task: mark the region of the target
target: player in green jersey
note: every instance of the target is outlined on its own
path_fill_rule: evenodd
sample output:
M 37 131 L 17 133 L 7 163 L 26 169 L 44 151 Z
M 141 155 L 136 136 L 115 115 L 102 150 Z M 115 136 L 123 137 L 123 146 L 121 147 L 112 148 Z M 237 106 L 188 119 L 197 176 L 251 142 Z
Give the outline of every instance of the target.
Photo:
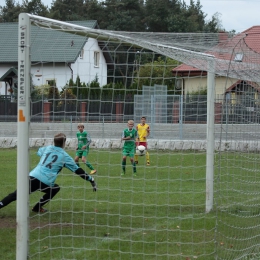
M 127 124 L 128 128 L 124 129 L 122 135 L 122 140 L 125 141 L 123 147 L 122 169 L 122 171 L 121 175 L 125 175 L 126 165 L 126 160 L 127 156 L 129 156 L 131 163 L 133 167 L 133 174 L 136 175 L 136 165 L 134 160 L 134 156 L 136 147 L 135 141 L 138 137 L 138 133 L 136 129 L 134 127 L 134 122 L 133 120 L 129 120 Z
M 91 164 L 91 163 L 87 161 L 87 156 L 89 152 L 89 146 L 91 142 L 91 139 L 87 132 L 84 129 L 84 125 L 83 123 L 79 123 L 78 126 L 78 131 L 76 135 L 78 140 L 78 145 L 76 151 L 75 161 L 79 166 L 79 158 L 81 158 L 83 163 L 85 163 L 87 166 L 91 171 L 90 173 L 91 175 L 96 173 L 97 172 Z

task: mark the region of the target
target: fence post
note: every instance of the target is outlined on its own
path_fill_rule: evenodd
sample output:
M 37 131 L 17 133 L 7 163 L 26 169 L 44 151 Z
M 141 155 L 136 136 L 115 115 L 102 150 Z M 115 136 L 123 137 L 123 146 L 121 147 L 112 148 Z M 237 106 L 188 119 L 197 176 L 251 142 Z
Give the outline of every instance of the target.
M 44 122 L 50 122 L 50 114 L 51 106 L 51 102 L 44 102 L 44 108 L 43 106 L 44 112 L 43 110 L 44 116 Z
M 180 115 L 180 103 L 179 101 L 175 101 L 173 104 L 173 119 L 172 123 L 179 123 Z
M 222 107 L 222 104 L 220 103 L 215 103 L 215 123 L 219 124 L 220 122 L 221 124 Z
M 80 105 L 80 109 L 81 121 L 84 122 L 85 121 L 86 111 L 86 106 L 87 102 L 81 102 Z
M 118 123 L 122 121 L 123 109 L 123 103 L 121 102 L 116 102 L 116 122 Z

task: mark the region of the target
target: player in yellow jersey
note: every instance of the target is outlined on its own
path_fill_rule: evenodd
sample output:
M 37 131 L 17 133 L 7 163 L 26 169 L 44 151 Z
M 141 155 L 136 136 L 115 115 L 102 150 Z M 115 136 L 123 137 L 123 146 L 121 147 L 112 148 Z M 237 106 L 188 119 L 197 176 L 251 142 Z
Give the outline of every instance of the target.
M 149 136 L 150 132 L 150 128 L 149 124 L 146 123 L 146 117 L 142 116 L 144 117 L 141 117 L 141 123 L 139 123 L 136 127 L 137 132 L 138 130 L 138 135 L 139 137 L 137 141 L 138 146 L 139 145 L 142 145 L 146 147 L 146 163 L 149 167 L 150 163 L 150 159 L 148 151 L 147 142 L 147 137 Z M 135 154 L 135 163 L 138 164 L 138 155 Z

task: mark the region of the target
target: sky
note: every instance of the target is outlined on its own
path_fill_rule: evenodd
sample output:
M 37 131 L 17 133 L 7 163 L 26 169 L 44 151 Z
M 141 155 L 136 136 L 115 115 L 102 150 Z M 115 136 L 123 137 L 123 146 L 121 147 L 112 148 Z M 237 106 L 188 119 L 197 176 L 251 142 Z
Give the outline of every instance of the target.
M 199 0 L 202 7 L 201 10 L 207 15 L 205 19 L 210 20 L 215 13 L 220 13 L 219 17 L 222 22 L 222 27 L 227 31 L 235 30 L 238 33 L 243 31 L 255 25 L 260 25 L 259 11 L 260 9 L 260 0 Z M 190 0 L 184 0 L 189 6 Z M 198 1 L 194 0 L 195 4 Z
M 210 20 L 215 13 L 219 13 L 219 18 L 222 22 L 222 27 L 227 31 L 235 30 L 238 33 L 243 31 L 255 25 L 260 25 L 259 11 L 260 9 L 260 0 L 200 0 L 200 4 L 202 5 L 202 10 L 206 15 L 206 21 Z M 43 3 L 49 7 L 51 6 L 52 0 L 42 0 Z M 0 5 L 3 6 L 5 5 L 5 0 L 0 0 Z M 189 6 L 191 0 L 184 0 Z M 16 2 L 22 3 L 22 0 L 16 0 Z M 198 0 L 194 0 L 195 4 Z

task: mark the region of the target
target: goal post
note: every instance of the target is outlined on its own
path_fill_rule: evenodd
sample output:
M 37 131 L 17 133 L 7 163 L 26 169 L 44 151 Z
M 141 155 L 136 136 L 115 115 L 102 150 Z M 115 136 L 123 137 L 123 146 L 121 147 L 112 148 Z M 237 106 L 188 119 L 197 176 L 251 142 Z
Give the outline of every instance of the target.
M 23 13 L 19 15 L 18 48 L 17 135 L 17 228 L 16 260 L 23 260 L 28 257 L 42 259 L 165 259 L 197 258 L 242 259 L 246 256 L 259 256 L 260 239 L 257 231 L 259 212 L 259 156 L 260 79 L 259 74 L 260 55 L 253 51 L 246 39 L 257 34 L 222 35 L 211 33 L 162 33 L 120 32 L 96 29 L 92 21 L 74 21 L 70 23 Z M 98 187 L 97 193 L 93 193 L 90 186 L 64 169 L 59 174 L 57 181 L 61 188 L 60 192 L 47 206 L 50 210 L 42 215 L 30 213 L 30 207 L 40 194 L 28 196 L 28 173 L 38 161 L 34 152 L 38 147 L 52 144 L 54 133 L 64 132 L 67 137 L 65 150 L 74 158 L 77 144 L 76 134 L 78 122 L 83 122 L 92 139 L 87 163 L 80 162 L 80 166 L 88 173 L 92 167 L 98 169 L 95 177 Z M 125 166 L 122 156 L 122 133 L 131 118 L 137 126 L 142 116 L 146 116 L 151 129 L 148 139 L 148 156 L 138 156 L 135 167 L 128 159 Z M 241 52 L 246 59 L 241 62 Z M 126 166 L 126 175 L 121 173 Z M 136 165 L 137 174 L 132 174 Z M 46 52 L 42 51 L 41 46 L 45 46 Z
M 28 196 L 29 186 L 28 175 L 30 167 L 29 166 L 29 135 L 30 113 L 30 97 L 31 87 L 30 76 L 31 72 L 30 53 L 30 36 L 31 28 L 30 19 L 27 14 L 23 13 L 19 15 L 18 42 L 18 82 L 17 105 L 18 110 L 17 113 L 18 117 L 17 128 L 17 229 L 16 252 L 16 260 L 22 260 L 27 259 L 28 255 L 29 228 L 28 221 L 29 217 Z
M 208 61 L 209 67 L 207 74 L 207 144 L 206 167 L 206 212 L 210 212 L 213 208 L 214 190 L 213 183 L 214 185 L 214 163 L 215 141 L 215 75 L 214 71 L 215 63 L 214 59 Z
M 192 63 L 200 62 L 202 64 L 209 59 L 208 86 L 208 118 L 207 145 L 206 188 L 206 211 L 209 212 L 213 206 L 213 174 L 214 144 L 214 72 L 211 71 L 214 58 L 212 55 L 197 53 L 194 51 L 182 49 L 170 46 L 164 42 L 159 44 L 147 35 L 146 39 L 142 41 L 136 33 L 127 33 L 123 32 L 119 33 L 92 29 L 50 19 L 23 13 L 19 15 L 19 32 L 18 51 L 19 55 L 18 74 L 18 92 L 17 96 L 18 108 L 18 139 L 17 184 L 18 195 L 17 206 L 17 260 L 25 259 L 28 254 L 28 246 L 27 241 L 29 240 L 28 233 L 28 188 L 29 156 L 28 152 L 29 148 L 30 101 L 31 91 L 30 82 L 31 69 L 30 62 L 30 47 L 31 41 L 30 37 L 31 23 L 35 25 L 47 28 L 61 30 L 70 33 L 107 40 L 112 39 L 132 45 L 141 47 L 149 50 L 154 51 L 172 58 L 177 58 L 181 61 L 186 61 L 192 56 Z M 179 120 L 181 125 L 180 132 L 180 136 L 182 136 L 182 114 Z M 179 56 L 181 51 L 184 56 Z M 151 118 L 152 123 L 155 118 Z M 182 113 L 182 106 L 180 112 Z

